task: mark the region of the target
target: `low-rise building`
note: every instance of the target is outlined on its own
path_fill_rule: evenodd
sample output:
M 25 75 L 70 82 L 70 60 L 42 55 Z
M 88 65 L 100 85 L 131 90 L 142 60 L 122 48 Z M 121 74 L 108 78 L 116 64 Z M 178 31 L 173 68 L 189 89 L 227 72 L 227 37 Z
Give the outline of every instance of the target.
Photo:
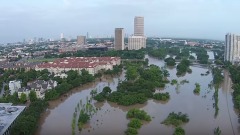
M 35 80 L 37 81 L 27 83 L 27 87 L 25 87 L 18 89 L 18 97 L 20 98 L 22 93 L 26 94 L 27 98 L 29 97 L 29 94 L 31 90 L 35 91 L 36 93 L 37 98 L 42 99 L 46 98 L 45 97 L 45 92 L 48 90 L 54 89 L 57 85 L 57 82 L 52 80 L 47 81 L 41 80 Z
M 21 88 L 21 81 L 17 80 L 13 80 L 15 81 L 9 81 L 9 90 L 11 95 L 15 94 L 13 93 L 15 92 L 19 91 L 17 90 Z
M 35 69 L 36 71 L 40 71 L 46 69 L 51 73 L 57 74 L 67 72 L 71 70 L 78 71 L 78 73 L 81 73 L 81 70 L 85 69 L 87 71 L 91 74 L 94 75 L 100 71 L 98 70 L 103 70 L 101 69 L 108 70 L 108 69 L 112 70 L 114 65 L 119 65 L 121 64 L 121 60 L 120 57 L 69 57 L 65 58 L 57 59 L 55 61 L 51 62 L 43 63 L 36 66 Z
M 23 111 L 25 108 L 25 106 L 12 106 L 12 103 L 0 103 L 0 135 L 11 135 L 10 129 L 11 129 L 15 122 L 15 121 L 18 117 Z

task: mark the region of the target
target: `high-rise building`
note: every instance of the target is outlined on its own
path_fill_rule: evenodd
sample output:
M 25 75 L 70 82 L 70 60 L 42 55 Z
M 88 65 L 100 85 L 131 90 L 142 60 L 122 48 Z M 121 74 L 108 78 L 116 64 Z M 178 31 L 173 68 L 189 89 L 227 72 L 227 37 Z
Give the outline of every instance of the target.
M 80 45 L 86 45 L 86 36 L 77 36 L 77 44 Z
M 124 50 L 124 29 L 122 28 L 115 28 L 115 33 L 114 46 L 115 50 Z
M 239 63 L 240 58 L 239 60 L 240 56 L 240 36 L 233 34 L 229 33 L 225 35 L 225 46 L 224 61 L 228 61 L 232 63 L 236 62 L 238 61 Z
M 142 48 L 146 48 L 146 37 L 144 35 L 144 17 L 140 17 L 138 16 L 134 18 L 134 35 L 129 37 L 128 40 L 128 50 L 138 50 Z
M 136 16 L 134 19 L 134 36 L 144 36 L 144 17 Z
M 89 33 L 87 31 L 86 39 L 89 39 Z

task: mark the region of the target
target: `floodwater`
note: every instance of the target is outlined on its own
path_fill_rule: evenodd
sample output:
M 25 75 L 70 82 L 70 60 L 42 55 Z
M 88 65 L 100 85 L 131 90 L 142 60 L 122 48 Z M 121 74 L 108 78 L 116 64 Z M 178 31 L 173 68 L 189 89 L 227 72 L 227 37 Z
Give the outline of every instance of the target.
M 186 124 L 182 125 L 187 135 L 213 135 L 214 128 L 218 127 L 222 130 L 222 135 L 236 135 L 240 134 L 240 123 L 238 123 L 238 114 L 233 107 L 232 97 L 231 80 L 227 71 L 224 72 L 224 81 L 219 89 L 218 101 L 219 113 L 215 118 L 214 98 L 213 100 L 214 89 L 209 88 L 208 85 L 212 80 L 212 75 L 201 76 L 200 74 L 209 70 L 205 67 L 189 67 L 192 69 L 192 73 L 179 77 L 176 76 L 176 68 L 170 68 L 165 66 L 164 61 L 146 56 L 149 60 L 149 64 L 154 64 L 162 67 L 164 66 L 169 71 L 170 75 L 169 80 L 176 79 L 179 81 L 186 79 L 190 82 L 179 86 L 167 84 L 165 88 L 157 90 L 156 92 L 170 92 L 170 100 L 163 102 L 152 100 L 150 100 L 144 104 L 140 104 L 127 107 L 117 105 L 106 101 L 102 103 L 96 103 L 94 100 L 92 103 L 95 107 L 100 108 L 81 132 L 76 130 L 76 134 L 87 135 L 123 135 L 129 121 L 126 117 L 127 111 L 132 108 L 139 108 L 144 110 L 152 117 L 152 121 L 144 123 L 139 131 L 139 135 L 172 135 L 174 131 L 174 127 L 161 124 L 162 121 L 167 117 L 170 112 L 180 112 L 188 114 L 190 121 Z M 108 77 L 101 81 L 98 81 L 73 90 L 69 92 L 67 97 L 62 96 L 59 100 L 51 101 L 48 110 L 42 115 L 36 135 L 49 135 L 51 134 L 66 135 L 72 134 L 71 124 L 75 108 L 81 99 L 85 103 L 86 97 L 90 98 L 90 91 L 95 88 L 100 92 L 104 86 L 109 86 L 115 91 L 119 80 L 124 80 L 124 72 L 120 76 L 114 77 Z M 201 91 L 199 95 L 195 95 L 193 91 L 195 87 L 195 83 L 199 83 L 201 86 Z

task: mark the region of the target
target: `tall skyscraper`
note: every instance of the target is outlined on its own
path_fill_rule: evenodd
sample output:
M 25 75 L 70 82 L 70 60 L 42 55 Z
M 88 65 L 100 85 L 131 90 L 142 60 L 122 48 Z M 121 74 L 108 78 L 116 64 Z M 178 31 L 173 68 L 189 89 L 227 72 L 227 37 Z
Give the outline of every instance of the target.
M 144 17 L 136 16 L 134 19 L 134 36 L 144 36 Z
M 124 29 L 122 28 L 115 28 L 115 33 L 114 46 L 115 50 L 124 50 Z
M 86 36 L 77 36 L 77 44 L 80 45 L 85 45 L 86 43 Z
M 129 37 L 128 40 L 128 49 L 131 50 L 138 50 L 142 48 L 146 48 L 146 37 L 144 35 L 144 17 L 140 17 L 138 16 L 134 18 L 134 35 Z
M 240 36 L 233 34 L 229 33 L 225 35 L 225 46 L 224 61 L 228 61 L 232 63 L 233 63 L 240 60 L 239 57 L 240 59 Z

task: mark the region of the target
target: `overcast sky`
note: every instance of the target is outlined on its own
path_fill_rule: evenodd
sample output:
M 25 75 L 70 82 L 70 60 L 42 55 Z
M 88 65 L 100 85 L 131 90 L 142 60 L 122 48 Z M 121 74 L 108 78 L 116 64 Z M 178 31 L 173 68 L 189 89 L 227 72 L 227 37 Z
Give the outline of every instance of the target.
M 123 27 L 128 35 L 133 34 L 133 22 L 135 16 L 144 16 L 145 20 L 145 35 L 149 36 L 172 37 L 197 38 L 217 39 L 224 40 L 224 35 L 229 32 L 236 33 L 240 33 L 240 0 L 0 0 L 0 43 L 20 41 L 36 37 L 51 38 L 55 39 L 60 38 L 60 33 L 64 33 L 64 37 L 69 37 L 76 38 L 77 35 L 86 35 L 87 31 L 92 36 L 100 36 L 113 35 L 115 27 Z

